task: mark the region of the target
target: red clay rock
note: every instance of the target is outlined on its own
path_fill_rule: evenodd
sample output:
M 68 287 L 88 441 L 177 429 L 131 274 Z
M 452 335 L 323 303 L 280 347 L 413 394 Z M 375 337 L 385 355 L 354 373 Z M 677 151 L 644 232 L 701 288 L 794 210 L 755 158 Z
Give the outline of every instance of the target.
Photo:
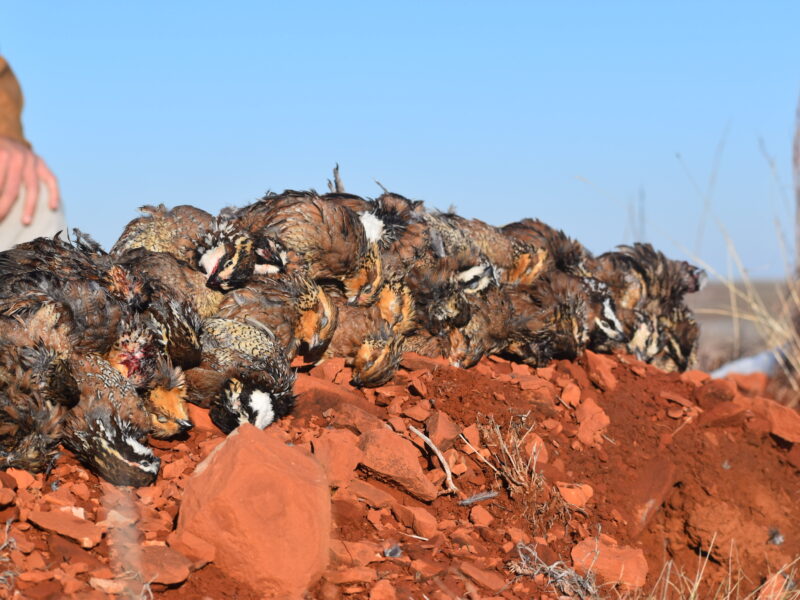
M 84 548 L 92 548 L 100 542 L 104 531 L 95 524 L 64 511 L 57 510 L 48 512 L 38 511 L 32 511 L 28 516 L 28 520 L 41 529 L 52 531 L 77 542 Z
M 333 419 L 333 424 L 338 427 L 350 429 L 358 433 L 362 433 L 374 430 L 385 429 L 385 422 L 363 409 L 353 404 L 345 403 L 340 405 L 329 414 L 326 410 L 325 417 L 332 413 Z
M 340 564 L 351 566 L 365 566 L 372 562 L 382 561 L 381 548 L 379 545 L 373 542 L 359 542 L 339 540 L 331 540 L 331 555 L 333 560 Z
M 218 432 L 219 430 L 212 422 L 209 415 L 209 410 L 192 404 L 187 404 L 189 418 L 193 424 L 193 428 L 198 431 L 209 431 Z
M 752 373 L 748 374 L 730 373 L 726 378 L 734 382 L 742 392 L 748 395 L 759 396 L 764 395 L 768 382 L 768 376 L 764 373 Z
M 570 382 L 565 385 L 561 393 L 561 398 L 565 403 L 574 408 L 579 405 L 581 396 L 581 389 L 574 383 Z
M 327 474 L 328 480 L 331 487 L 341 487 L 347 484 L 354 476 L 354 472 L 364 454 L 358 446 L 358 436 L 346 429 L 335 429 L 333 430 L 324 430 L 320 436 L 313 441 L 314 456 L 320 463 Z
M 450 365 L 446 358 L 430 358 L 411 352 L 404 354 L 400 365 L 405 369 L 411 371 L 423 370 L 428 371 L 434 371 L 441 367 L 446 367 Z
M 368 505 L 374 508 L 387 508 L 395 504 L 395 500 L 393 496 L 387 492 L 378 488 L 371 484 L 362 480 L 354 479 L 347 486 L 348 491 L 357 497 L 365 500 Z
M 5 471 L 8 475 L 14 478 L 17 488 L 21 490 L 26 489 L 34 483 L 35 479 L 33 475 L 27 471 L 14 468 L 10 468 Z
M 399 435 L 386 429 L 365 432 L 361 437 L 360 446 L 364 453 L 361 463 L 368 470 L 395 483 L 412 495 L 423 501 L 431 501 L 437 498 L 438 494 L 437 488 L 427 479 L 419 463 L 420 454 L 412 443 Z
M 187 531 L 181 531 L 179 536 L 174 530 L 168 537 L 168 542 L 169 546 L 179 552 L 190 560 L 192 565 L 192 569 L 197 570 L 214 561 L 216 554 L 216 550 L 213 545 Z
M 247 584 L 267 597 L 297 598 L 322 574 L 329 558 L 329 534 L 331 526 L 331 512 L 328 484 L 323 471 L 317 462 L 296 448 L 287 446 L 270 433 L 245 424 L 232 433 L 195 471 L 187 480 L 179 517 L 176 539 L 186 540 L 185 533 L 191 533 L 216 549 L 215 564 L 231 577 Z
M 324 380 L 333 381 L 336 376 L 345 366 L 345 359 L 342 357 L 333 357 L 325 359 L 325 361 L 311 369 L 310 375 Z
M 397 600 L 397 593 L 395 587 L 387 580 L 383 579 L 379 581 L 370 589 L 369 600 Z
M 14 503 L 16 495 L 12 489 L 6 488 L 0 488 L 0 507 L 6 507 Z
M 140 572 L 144 581 L 168 585 L 173 585 L 181 583 L 189 577 L 191 561 L 179 553 L 166 546 L 146 546 L 140 549 Z
M 525 441 L 525 450 L 528 456 L 536 455 L 535 460 L 536 464 L 543 463 L 547 463 L 549 460 L 549 453 L 543 439 L 537 434 L 532 432 L 527 434 Z
M 444 411 L 435 410 L 425 422 L 428 436 L 442 452 L 452 447 L 454 441 L 458 436 L 460 432 L 460 428 Z
M 631 533 L 635 537 L 645 529 L 667 499 L 668 495 L 677 479 L 675 465 L 665 458 L 655 457 L 649 461 L 638 470 L 639 475 L 629 488 L 629 493 L 632 499 L 633 513 L 629 522 Z
M 330 571 L 325 574 L 325 578 L 328 582 L 336 584 L 357 583 L 365 583 L 372 582 L 377 580 L 377 573 L 374 568 L 366 567 L 351 567 L 340 571 Z
M 436 518 L 427 509 L 420 507 L 414 507 L 402 505 L 393 505 L 392 511 L 398 520 L 406 526 L 412 529 L 418 535 L 430 539 L 438 532 L 438 526 Z
M 431 416 L 430 403 L 426 400 L 422 400 L 402 410 L 402 414 L 407 417 L 419 422 L 423 422 Z
M 608 583 L 617 582 L 632 588 L 640 587 L 645 584 L 648 567 L 644 554 L 641 549 L 628 547 L 621 547 L 603 540 L 598 540 L 591 538 L 580 542 L 571 550 L 571 555 L 575 568 L 580 572 L 585 573 L 590 569 Z
M 795 443 L 800 443 L 800 415 L 796 410 L 780 404 L 772 400 L 764 398 L 757 398 L 756 401 L 760 400 L 770 426 L 770 432 L 774 435 L 789 442 Z
M 691 384 L 695 386 L 699 386 L 712 377 L 709 374 L 705 372 L 697 370 L 690 370 L 680 374 L 680 380 Z
M 517 382 L 521 389 L 528 392 L 532 401 L 544 403 L 553 403 L 556 399 L 558 395 L 558 391 L 555 385 L 548 380 L 534 375 L 527 374 L 518 377 Z
M 353 403 L 358 404 L 364 401 L 363 396 L 344 387 L 326 380 L 300 373 L 295 380 L 294 392 L 297 396 L 296 414 L 302 415 L 307 414 L 319 414 L 330 408 L 337 407 L 344 403 Z
M 568 503 L 579 508 L 585 506 L 594 493 L 593 488 L 587 484 L 556 482 L 556 486 L 563 499 Z
M 617 366 L 617 362 L 613 359 L 605 355 L 596 354 L 588 349 L 585 353 L 587 369 L 587 374 L 590 380 L 601 389 L 605 391 L 613 391 L 617 386 L 618 381 L 613 372 L 613 368 Z
M 490 511 L 479 505 L 472 508 L 470 512 L 470 521 L 477 526 L 482 526 L 487 527 L 494 521 L 494 517 L 488 512 Z
M 131 591 L 128 586 L 129 586 L 130 581 L 108 579 L 93 577 L 89 579 L 89 584 L 96 590 L 109 594 L 124 594 Z
M 495 592 L 499 591 L 505 586 L 506 582 L 504 578 L 498 573 L 494 571 L 490 571 L 479 567 L 473 563 L 468 562 L 464 562 L 459 567 L 462 573 L 479 585 Z
M 587 398 L 581 404 L 576 411 L 576 417 L 580 425 L 577 434 L 578 439 L 584 444 L 589 446 L 602 441 L 602 432 L 610 423 L 610 419 L 599 405 L 591 398 Z

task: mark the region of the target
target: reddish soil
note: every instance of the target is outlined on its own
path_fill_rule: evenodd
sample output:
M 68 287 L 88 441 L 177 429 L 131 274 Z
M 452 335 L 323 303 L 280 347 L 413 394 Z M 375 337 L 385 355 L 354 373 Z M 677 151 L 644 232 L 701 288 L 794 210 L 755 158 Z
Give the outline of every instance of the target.
M 745 592 L 755 589 L 771 574 L 800 555 L 800 525 L 796 507 L 800 498 L 800 416 L 764 398 L 767 381 L 758 377 L 711 381 L 703 373 L 667 374 L 627 357 L 588 356 L 575 363 L 560 361 L 538 370 L 491 358 L 468 372 L 409 354 L 394 380 L 383 388 L 359 391 L 346 384 L 350 373 L 335 359 L 300 376 L 297 414 L 276 425 L 294 445 L 317 455 L 337 487 L 331 488 L 335 526 L 331 564 L 307 597 L 331 599 L 446 598 L 552 598 L 581 596 L 556 589 L 544 574 L 518 574 L 519 544 L 533 550 L 549 566 L 559 560 L 583 574 L 577 546 L 601 544 L 600 556 L 590 562 L 598 580 L 653 588 L 667 561 L 692 578 L 704 562 L 703 590 L 710 590 L 733 570 L 744 577 Z M 163 464 L 157 485 L 136 490 L 118 489 L 101 482 L 65 454 L 47 477 L 19 472 L 0 474 L 0 518 L 9 522 L 9 543 L 1 549 L 0 598 L 116 597 L 105 592 L 141 593 L 146 566 L 127 558 L 132 550 L 169 544 L 186 478 L 224 438 L 198 409 L 193 411 L 197 426 L 186 441 L 154 442 Z M 364 446 L 367 432 L 388 426 L 401 443 L 413 442 L 422 476 L 442 492 L 434 501 L 419 501 L 387 475 L 338 450 L 322 456 L 318 439 L 334 429 L 347 429 L 355 435 L 338 437 Z M 233 581 L 212 563 L 192 572 L 184 582 L 171 582 L 178 571 L 147 578 L 156 598 L 260 598 L 246 583 Z M 517 457 L 527 461 L 532 447 L 539 448 L 534 477 L 517 486 L 495 472 L 504 453 L 490 433 L 494 422 L 506 440 L 512 431 L 524 437 Z M 57 511 L 99 526 L 96 540 L 79 537 L 84 547 L 36 521 L 36 511 Z M 436 441 L 452 469 L 458 494 L 447 494 L 439 460 L 409 427 L 425 432 Z M 498 495 L 464 506 L 459 501 L 489 490 Z

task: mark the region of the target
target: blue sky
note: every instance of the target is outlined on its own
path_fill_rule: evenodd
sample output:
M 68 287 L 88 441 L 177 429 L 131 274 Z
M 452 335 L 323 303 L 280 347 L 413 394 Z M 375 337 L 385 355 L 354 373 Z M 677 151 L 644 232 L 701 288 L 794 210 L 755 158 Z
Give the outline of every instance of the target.
M 370 196 L 380 193 L 376 179 L 393 191 L 499 225 L 530 215 L 566 230 L 597 253 L 633 239 L 630 211 L 644 205 L 644 237 L 673 257 L 695 254 L 724 272 L 729 259 L 721 228 L 729 232 L 752 277 L 780 276 L 785 267 L 775 223 L 792 232 L 791 144 L 800 83 L 799 3 L 675 2 L 541 2 L 269 3 L 137 2 L 43 2 L 0 2 L 0 49 L 15 69 L 26 94 L 25 124 L 28 137 L 60 178 L 70 225 L 89 231 L 108 247 L 142 203 L 195 204 L 213 212 L 226 205 L 248 203 L 268 189 L 324 188 L 333 164 L 339 162 L 347 191 Z M 708 217 L 704 219 L 704 197 L 714 177 Z M 776 161 L 774 173 L 761 147 Z

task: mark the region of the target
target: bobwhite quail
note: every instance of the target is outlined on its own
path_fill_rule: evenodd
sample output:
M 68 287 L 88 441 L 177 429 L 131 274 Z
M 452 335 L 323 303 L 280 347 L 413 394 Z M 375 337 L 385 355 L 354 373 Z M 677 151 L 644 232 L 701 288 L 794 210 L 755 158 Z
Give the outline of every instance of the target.
M 482 357 L 502 353 L 508 344 L 511 323 L 514 315 L 512 305 L 508 298 L 505 286 L 494 285 L 483 294 L 470 300 L 472 308 L 470 321 L 464 327 L 451 329 L 449 337 L 449 360 L 454 367 L 470 368 L 479 362 Z
M 215 424 L 227 433 L 242 423 L 249 422 L 262 429 L 292 411 L 294 400 L 292 392 L 295 376 L 280 344 L 266 327 L 255 321 L 213 317 L 203 321 L 201 340 L 203 349 L 201 365 L 185 372 L 188 389 L 187 399 L 196 404 L 211 408 L 210 415 Z
M 467 219 L 452 213 L 444 213 L 439 215 L 439 219 L 445 221 L 465 234 L 480 253 L 492 264 L 496 267 L 501 281 L 508 284 L 530 285 L 544 272 L 546 265 L 547 250 L 542 246 L 535 246 L 515 237 L 507 235 L 499 228 L 487 224 L 477 219 Z
M 138 248 L 121 253 L 117 260 L 119 264 L 147 281 L 152 289 L 151 296 L 156 300 L 166 301 L 189 302 L 200 317 L 205 318 L 214 314 L 223 298 L 223 294 L 206 286 L 206 276 L 186 263 L 165 252 L 153 252 L 143 248 Z
M 120 256 L 133 249 L 141 248 L 154 252 L 162 252 L 170 254 L 188 264 L 193 264 L 196 259 L 197 249 L 203 239 L 213 229 L 214 219 L 209 213 L 193 206 L 183 205 L 168 209 L 163 205 L 156 206 L 144 206 L 139 209 L 142 215 L 128 223 L 111 250 L 112 256 Z
M 257 202 L 237 211 L 235 221 L 239 227 L 250 232 L 254 236 L 276 238 L 286 250 L 288 269 L 302 268 L 315 280 L 340 282 L 350 303 L 366 306 L 374 301 L 383 283 L 382 260 L 376 238 L 370 237 L 358 215 L 349 209 L 334 202 L 327 201 L 312 192 L 287 191 L 280 195 L 269 194 Z
M 3 344 L 0 348 L 0 468 L 18 468 L 36 472 L 49 469 L 57 456 L 62 433 L 63 420 L 67 410 L 67 396 L 63 397 L 64 402 L 59 402 L 58 390 L 50 387 L 58 384 L 56 380 L 71 379 L 71 375 L 53 354 L 41 346 L 33 347 L 21 347 Z M 74 380 L 69 386 L 74 388 Z
M 585 275 L 588 271 L 592 255 L 582 244 L 566 235 L 563 231 L 555 229 L 537 219 L 526 218 L 521 221 L 509 224 L 501 228 L 504 234 L 525 243 L 534 248 L 545 249 L 543 274 L 555 270 L 576 275 Z
M 300 353 L 311 362 L 320 358 L 329 344 L 338 323 L 338 311 L 336 305 L 320 285 L 300 271 L 275 278 L 260 276 L 254 277 L 247 286 L 229 293 L 222 302 L 215 316 L 245 321 L 249 318 L 263 324 L 273 333 L 284 348 L 286 357 L 290 360 Z
M 142 397 L 150 418 L 151 433 L 155 438 L 167 439 L 188 431 L 192 426 L 186 404 L 186 387 L 183 372 L 179 367 L 173 367 L 170 359 L 156 340 L 152 330 L 142 323 L 141 319 L 134 319 L 124 329 L 122 334 L 106 357 L 109 363 L 126 378 Z
M 383 287 L 377 303 L 370 307 L 356 307 L 345 304 L 343 298 L 334 296 L 339 304 L 339 323 L 335 331 L 327 352 L 328 356 L 344 357 L 346 365 L 351 367 L 353 372 L 352 383 L 359 387 L 376 387 L 384 384 L 392 378 L 398 369 L 406 338 L 415 325 L 413 304 L 408 289 L 398 282 Z
M 63 443 L 92 471 L 112 483 L 119 485 L 143 486 L 151 484 L 159 473 L 160 461 L 144 443 L 151 430 L 150 416 L 132 384 L 102 357 L 92 354 L 72 356 L 69 363 L 80 394 L 80 401 L 67 413 L 64 423 Z
M 617 306 L 622 323 L 629 333 L 624 349 L 646 362 L 657 361 L 664 370 L 684 370 L 692 364 L 699 332 L 696 323 L 684 301 L 685 294 L 699 291 L 705 283 L 706 276 L 704 271 L 684 261 L 671 260 L 648 244 L 637 243 L 632 246 L 620 246 L 614 251 L 603 254 L 594 261 L 594 275 L 607 286 Z
M 543 367 L 553 359 L 574 359 L 582 353 L 589 341 L 589 314 L 586 295 L 580 281 L 564 273 L 554 272 L 539 279 L 535 285 L 528 288 L 512 286 L 508 291 L 508 298 L 512 306 L 513 316 L 511 320 L 509 342 L 506 351 L 513 358 L 536 367 Z

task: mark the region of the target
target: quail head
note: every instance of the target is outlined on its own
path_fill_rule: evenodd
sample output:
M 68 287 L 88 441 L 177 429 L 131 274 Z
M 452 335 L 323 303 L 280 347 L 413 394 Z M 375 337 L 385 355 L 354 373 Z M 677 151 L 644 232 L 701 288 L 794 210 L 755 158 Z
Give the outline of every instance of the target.
M 206 284 L 209 288 L 225 292 L 241 287 L 254 274 L 257 260 L 256 249 L 253 236 L 227 220 L 216 220 L 212 229 L 203 239 L 201 243 L 197 248 L 197 262 L 207 278 Z
M 142 400 L 131 383 L 99 355 L 88 354 L 72 356 L 69 362 L 80 393 L 80 401 L 68 413 L 65 419 L 63 443 L 91 470 L 108 481 L 120 485 L 150 485 L 157 475 L 160 463 L 144 442 L 151 431 L 150 416 Z
M 241 401 L 243 392 L 253 403 L 269 398 L 276 419 L 283 416 L 293 407 L 292 389 L 295 377 L 283 348 L 269 329 L 257 321 L 214 317 L 204 320 L 202 337 L 203 357 L 199 367 L 185 371 L 189 394 L 187 398 L 191 402 L 212 408 L 211 416 L 215 423 L 224 430 L 233 420 L 237 422 L 242 415 L 237 409 L 241 407 L 232 400 L 237 398 Z M 233 378 L 245 385 L 242 392 L 232 395 L 228 394 Z M 261 417 L 262 412 L 256 411 L 251 414 L 253 424 L 266 423 L 267 419 Z
M 336 202 L 325 200 L 313 192 L 287 191 L 280 195 L 268 194 L 259 201 L 241 209 L 236 214 L 236 224 L 258 238 L 266 237 L 278 240 L 286 252 L 287 269 L 292 270 L 299 268 L 307 270 L 309 277 L 316 280 L 337 281 L 343 288 L 350 302 L 365 305 L 371 304 L 377 295 L 383 282 L 382 260 L 377 242 L 369 240 L 363 224 L 356 213 Z
M 263 429 L 291 412 L 294 406 L 294 398 L 292 391 L 295 376 L 280 372 L 277 379 L 267 372 L 242 372 L 239 377 L 232 377 L 224 383 L 222 397 L 211 406 L 210 415 L 213 422 L 226 434 L 232 431 L 241 424 L 250 423 L 258 428 Z

